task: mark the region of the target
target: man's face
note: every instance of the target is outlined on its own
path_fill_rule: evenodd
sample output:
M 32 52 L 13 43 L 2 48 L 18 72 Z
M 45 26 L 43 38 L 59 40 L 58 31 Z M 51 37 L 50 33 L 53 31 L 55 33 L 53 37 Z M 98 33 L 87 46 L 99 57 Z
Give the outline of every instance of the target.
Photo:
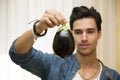
M 101 35 L 101 31 L 98 32 L 97 29 L 96 23 L 94 19 L 92 18 L 82 18 L 84 19 L 79 19 L 75 21 L 74 20 L 73 27 L 73 33 L 72 31 L 73 35 L 75 41 L 77 54 L 78 53 L 81 55 L 86 56 L 96 52 L 96 47 L 98 40 L 99 39 Z

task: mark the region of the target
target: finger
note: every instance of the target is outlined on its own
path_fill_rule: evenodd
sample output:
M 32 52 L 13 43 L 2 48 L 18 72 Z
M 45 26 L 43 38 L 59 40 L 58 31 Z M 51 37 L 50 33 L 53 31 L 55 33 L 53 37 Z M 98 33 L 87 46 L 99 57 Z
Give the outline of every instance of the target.
M 67 21 L 63 15 L 61 14 L 57 14 L 56 16 L 55 14 L 55 18 L 59 21 L 60 24 L 67 23 Z
M 57 18 L 53 15 L 49 14 L 45 14 L 44 17 L 48 18 L 54 25 L 59 25 L 60 24 L 58 20 L 59 19 L 55 19 Z
M 49 10 L 44 11 L 46 12 L 44 13 L 53 15 L 60 24 L 67 23 L 67 21 L 63 15 L 58 11 L 56 10 L 51 9 Z
M 56 24 L 53 23 L 49 18 L 45 17 L 43 17 L 44 24 L 45 22 L 47 25 L 47 27 L 54 27 Z

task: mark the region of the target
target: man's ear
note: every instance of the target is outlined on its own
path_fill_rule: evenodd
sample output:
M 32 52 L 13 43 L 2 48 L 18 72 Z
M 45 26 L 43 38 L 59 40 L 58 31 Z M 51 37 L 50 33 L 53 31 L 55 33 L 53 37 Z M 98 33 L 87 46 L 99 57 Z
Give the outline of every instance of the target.
M 101 30 L 100 32 L 99 30 L 98 35 L 99 40 L 102 34 Z

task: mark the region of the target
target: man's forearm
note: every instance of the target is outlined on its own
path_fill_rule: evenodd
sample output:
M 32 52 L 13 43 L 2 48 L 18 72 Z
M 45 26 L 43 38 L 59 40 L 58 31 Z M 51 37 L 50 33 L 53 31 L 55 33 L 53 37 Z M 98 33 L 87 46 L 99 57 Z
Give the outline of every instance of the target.
M 34 43 L 34 38 L 32 32 L 32 30 L 29 30 L 27 31 L 20 36 L 15 43 L 14 47 L 17 52 L 21 54 L 24 54 L 28 52 L 32 47 Z

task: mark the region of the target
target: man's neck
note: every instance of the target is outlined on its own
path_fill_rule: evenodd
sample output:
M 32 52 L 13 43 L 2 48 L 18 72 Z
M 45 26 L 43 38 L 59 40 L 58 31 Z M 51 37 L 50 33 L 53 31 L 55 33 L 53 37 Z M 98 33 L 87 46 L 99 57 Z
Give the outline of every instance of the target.
M 100 71 L 100 66 L 96 56 L 96 53 L 90 54 L 92 55 L 84 56 L 77 53 L 76 56 L 78 61 L 80 65 L 80 70 L 79 68 L 78 72 L 83 79 L 88 80 L 94 80 L 92 79 L 96 78 Z
M 97 61 L 96 53 L 90 54 L 92 55 L 85 56 L 81 55 L 78 53 L 77 52 L 76 56 L 79 63 L 81 67 L 81 68 L 85 68 L 94 66 L 94 65 L 98 64 L 98 59 Z

